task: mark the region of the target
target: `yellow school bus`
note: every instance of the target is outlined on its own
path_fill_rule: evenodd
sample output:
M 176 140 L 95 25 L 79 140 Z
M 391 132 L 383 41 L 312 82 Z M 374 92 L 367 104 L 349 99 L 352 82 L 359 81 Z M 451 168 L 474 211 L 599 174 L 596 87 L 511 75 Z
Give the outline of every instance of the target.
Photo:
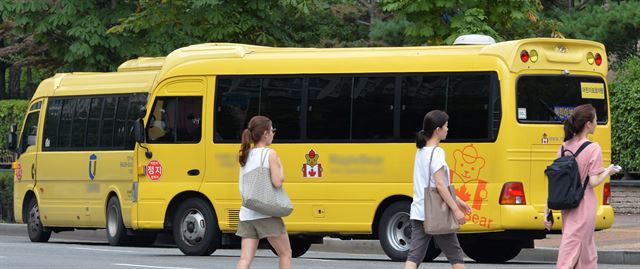
M 172 232 L 176 244 L 186 255 L 209 255 L 217 249 L 238 246 L 236 231 L 241 200 L 238 187 L 240 134 L 254 114 L 269 116 L 278 130 L 272 147 L 278 152 L 284 165 L 286 188 L 296 209 L 285 219 L 295 257 L 303 255 L 313 243 L 319 243 L 327 236 L 343 239 L 377 239 L 392 260 L 405 260 L 410 239 L 409 208 L 411 201 L 415 133 L 421 129 L 422 118 L 430 109 L 443 109 L 449 114 L 449 137 L 440 145 L 446 152 L 456 193 L 473 208 L 459 236 L 465 254 L 477 261 L 508 261 L 546 235 L 542 222 L 548 188 L 543 169 L 552 162 L 563 139 L 562 121 L 577 104 L 592 103 L 598 112 L 598 127 L 591 139 L 602 146 L 605 164 L 611 160 L 611 125 L 606 81 L 607 63 L 604 45 L 584 40 L 536 38 L 496 43 L 487 37 L 468 36 L 451 46 L 384 48 L 278 48 L 222 43 L 199 44 L 178 49 L 164 58 L 135 60 L 117 72 L 91 75 L 67 75 L 80 81 L 82 76 L 113 76 L 113 81 L 87 77 L 83 95 L 98 95 L 122 86 L 116 77 L 130 75 L 145 81 L 139 91 L 148 91 L 145 113 L 137 120 L 125 124 L 124 132 L 137 143 L 123 151 L 104 151 L 83 146 L 48 151 L 47 119 L 58 91 L 63 92 L 66 78 L 59 75 L 42 83 L 33 99 L 31 113 L 42 111 L 35 129 L 27 116 L 19 145 L 27 133 L 34 133 L 35 148 L 27 147 L 16 164 L 23 179 L 15 181 L 16 219 L 34 223 L 36 235 L 67 228 L 106 227 L 111 243 L 137 242 L 136 237 L 150 237 L 159 232 Z M 595 189 L 599 200 L 596 229 L 607 229 L 614 223 L 608 183 Z M 24 175 L 36 160 L 28 154 L 37 155 L 35 180 Z M 436 245 L 428 249 L 428 261 L 440 253 Z M 47 206 L 47 194 L 58 192 L 59 199 Z M 96 194 L 95 203 L 78 197 Z M 111 185 L 118 171 L 124 178 Z M 557 220 L 553 230 L 560 230 L 561 219 Z

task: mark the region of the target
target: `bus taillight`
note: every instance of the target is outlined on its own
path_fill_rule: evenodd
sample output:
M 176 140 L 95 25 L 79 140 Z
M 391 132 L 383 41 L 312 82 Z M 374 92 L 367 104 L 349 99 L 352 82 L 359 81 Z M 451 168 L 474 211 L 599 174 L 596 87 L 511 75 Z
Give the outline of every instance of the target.
M 529 59 L 529 54 L 526 50 L 522 50 L 520 54 L 520 58 L 522 62 L 527 62 Z
M 603 205 L 610 205 L 611 192 L 610 187 L 610 183 L 606 183 L 604 184 L 603 197 Z
M 600 66 L 602 63 L 602 56 L 598 53 L 596 53 L 595 56 L 595 62 L 597 66 Z
M 500 201 L 500 205 L 523 205 L 527 203 L 525 197 L 523 184 L 520 182 L 508 182 L 504 184 L 501 192 Z

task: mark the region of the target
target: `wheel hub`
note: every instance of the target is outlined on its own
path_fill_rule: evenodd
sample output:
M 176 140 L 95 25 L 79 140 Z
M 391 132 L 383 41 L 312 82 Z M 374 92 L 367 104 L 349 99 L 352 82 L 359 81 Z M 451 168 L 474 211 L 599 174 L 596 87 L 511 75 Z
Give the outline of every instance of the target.
M 109 210 L 107 216 L 107 229 L 109 233 L 109 235 L 113 237 L 116 236 L 118 223 L 117 216 L 118 218 L 117 210 L 114 205 L 109 208 Z
M 194 245 L 201 242 L 204 237 L 206 229 L 206 223 L 203 215 L 199 210 L 193 209 L 186 214 L 182 221 L 181 226 L 182 236 L 185 242 L 190 245 Z
M 411 234 L 411 227 L 409 218 L 409 214 L 405 212 L 398 212 L 392 216 L 387 227 L 387 235 L 390 240 L 390 244 L 395 250 L 400 251 L 409 251 L 409 242 Z
M 37 231 L 41 229 L 41 226 L 39 214 L 39 209 L 37 205 L 33 207 L 32 207 L 29 213 L 29 220 L 28 225 L 29 229 L 33 232 L 39 232 Z

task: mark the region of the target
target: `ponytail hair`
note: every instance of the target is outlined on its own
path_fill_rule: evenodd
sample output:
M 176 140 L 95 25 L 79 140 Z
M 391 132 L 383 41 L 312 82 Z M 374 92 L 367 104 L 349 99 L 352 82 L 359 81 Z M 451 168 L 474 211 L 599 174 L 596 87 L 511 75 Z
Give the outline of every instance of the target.
M 596 116 L 596 111 L 592 104 L 585 104 L 576 107 L 573 111 L 571 115 L 565 120 L 564 125 L 564 131 L 565 135 L 564 137 L 564 141 L 568 141 L 584 130 L 586 123 L 594 120 Z
M 242 167 L 246 165 L 252 142 L 254 144 L 260 141 L 264 133 L 270 129 L 272 125 L 272 123 L 270 119 L 264 116 L 253 116 L 250 121 L 247 128 L 243 130 L 241 137 L 241 146 L 239 152 L 239 162 Z
M 416 148 L 420 149 L 426 146 L 427 140 L 431 138 L 434 132 L 438 127 L 442 128 L 448 121 L 449 117 L 446 112 L 439 110 L 432 110 L 427 113 L 424 117 L 423 122 L 423 129 L 416 133 Z

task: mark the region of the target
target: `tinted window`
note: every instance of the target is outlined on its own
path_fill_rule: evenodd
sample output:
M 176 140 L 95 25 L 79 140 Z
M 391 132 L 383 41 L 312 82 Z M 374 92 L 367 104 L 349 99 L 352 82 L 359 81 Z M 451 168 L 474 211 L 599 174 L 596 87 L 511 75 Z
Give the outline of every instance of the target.
M 76 99 L 64 99 L 63 103 L 62 112 L 59 129 L 58 136 L 58 144 L 56 148 L 66 148 L 70 146 L 71 133 L 72 123 L 74 115 L 76 109 L 75 109 L 77 101 Z
M 393 138 L 393 126 L 394 104 L 395 86 L 396 76 L 376 76 L 374 77 L 356 77 L 353 92 L 352 129 L 352 138 L 365 140 L 374 139 L 388 139 Z
M 29 113 L 25 121 L 24 128 L 21 135 L 19 152 L 24 153 L 28 147 L 36 144 L 36 138 L 38 126 L 39 112 L 33 112 Z
M 400 137 L 406 139 L 414 139 L 416 132 L 422 129 L 422 125 L 425 114 L 431 110 L 437 109 L 442 110 L 446 110 L 446 96 L 448 75 L 428 75 L 422 76 L 415 76 L 403 77 L 401 81 L 401 112 Z
M 262 86 L 260 108 L 260 114 L 269 117 L 272 121 L 274 126 L 277 130 L 277 134 L 276 139 L 300 139 L 300 125 L 301 121 L 300 114 L 302 89 L 302 78 L 267 78 L 262 80 Z
M 165 97 L 156 99 L 152 112 L 147 125 L 148 143 L 196 143 L 200 141 L 202 130 L 201 126 L 202 120 L 202 97 Z
M 87 126 L 87 134 L 86 147 L 95 147 L 99 146 L 100 126 L 102 108 L 104 101 L 104 97 L 99 97 L 95 98 L 91 98 L 91 102 L 88 119 Z
M 571 76 L 533 75 L 520 77 L 517 82 L 517 92 L 516 96 L 517 100 L 517 117 L 520 122 L 551 122 L 560 123 L 570 115 L 576 106 L 584 104 L 592 104 L 596 109 L 597 117 L 599 123 L 606 123 L 608 119 L 606 93 L 606 85 L 601 77 Z M 593 89 L 598 90 L 596 94 L 589 92 Z
M 328 77 L 310 77 L 308 83 L 308 101 L 307 136 L 310 139 L 325 140 L 346 140 L 350 139 L 351 95 L 353 77 Z
M 130 104 L 126 123 L 125 128 L 125 149 L 133 149 L 135 145 L 135 140 L 133 136 L 133 122 L 137 119 L 141 118 L 145 116 L 144 111 L 147 101 L 147 94 L 134 94 L 130 96 Z
M 486 75 L 466 75 L 450 75 L 447 102 L 447 112 L 449 116 L 449 126 L 448 139 L 454 139 L 467 140 L 489 138 L 489 96 L 491 84 L 491 77 Z
M 113 142 L 114 140 L 114 132 L 117 97 L 112 96 L 104 97 L 104 107 L 102 113 L 102 126 L 100 132 L 100 146 L 104 148 L 109 148 L 114 146 Z
M 251 115 L 257 115 L 259 111 L 260 90 L 261 82 L 260 78 L 253 78 L 236 77 L 232 78 L 217 78 L 217 87 L 215 101 L 216 105 L 215 122 L 215 141 L 239 141 L 243 130 L 247 127 Z
M 117 105 L 114 129 L 115 127 L 114 136 L 114 147 L 125 148 L 125 140 L 128 133 L 126 129 L 127 117 L 129 106 L 129 96 L 124 96 L 122 97 L 118 97 L 118 101 Z
M 49 99 L 48 103 L 44 126 L 44 149 L 55 148 L 58 146 L 58 132 L 60 124 L 59 125 L 60 118 L 63 102 L 63 100 L 59 99 Z
M 91 100 L 90 98 L 81 98 L 77 100 L 76 108 L 76 112 L 73 119 L 71 137 L 71 147 L 75 148 L 79 148 L 84 146 L 85 141 L 86 129 L 87 122 Z

